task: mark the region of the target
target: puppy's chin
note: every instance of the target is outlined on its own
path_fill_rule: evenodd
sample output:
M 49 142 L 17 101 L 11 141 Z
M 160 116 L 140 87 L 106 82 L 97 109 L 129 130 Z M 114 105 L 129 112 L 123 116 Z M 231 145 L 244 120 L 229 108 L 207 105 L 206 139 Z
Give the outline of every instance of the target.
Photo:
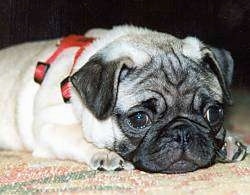
M 162 153 L 161 155 L 153 155 L 144 153 L 134 156 L 133 161 L 134 166 L 138 169 L 146 172 L 161 173 L 180 173 L 191 172 L 201 168 L 205 168 L 211 166 L 215 161 L 215 156 L 212 152 L 209 154 L 207 153 L 208 157 L 203 157 L 200 155 L 194 153 L 197 151 L 192 151 L 194 152 L 193 154 L 191 150 L 186 153 L 182 152 L 179 150 L 177 150 L 174 155 L 170 155 Z M 204 151 L 205 154 L 208 151 Z
M 158 173 L 170 173 L 168 174 L 182 173 L 191 172 L 201 168 L 205 168 L 210 166 L 215 163 L 215 159 L 213 155 L 210 160 L 207 160 L 207 162 L 203 164 L 198 163 L 194 160 L 183 158 L 181 157 L 180 159 L 176 160 L 173 162 L 171 162 L 172 159 L 161 158 L 159 155 L 158 160 L 150 160 L 144 157 L 142 159 L 141 157 L 138 159 L 133 163 L 136 168 L 143 171 L 147 172 Z
M 196 164 L 195 164 L 192 162 L 184 160 L 180 160 L 172 164 L 168 167 L 168 169 L 162 171 L 162 172 L 167 173 L 182 173 L 194 171 L 198 169 L 200 167 Z
M 135 163 L 135 167 L 140 170 L 148 172 L 157 173 L 164 173 L 173 174 L 182 173 L 191 172 L 203 167 L 200 167 L 196 164 L 192 162 L 185 160 L 178 160 L 170 165 L 166 168 L 162 169 L 161 168 L 157 168 L 157 166 L 150 164 L 138 162 Z

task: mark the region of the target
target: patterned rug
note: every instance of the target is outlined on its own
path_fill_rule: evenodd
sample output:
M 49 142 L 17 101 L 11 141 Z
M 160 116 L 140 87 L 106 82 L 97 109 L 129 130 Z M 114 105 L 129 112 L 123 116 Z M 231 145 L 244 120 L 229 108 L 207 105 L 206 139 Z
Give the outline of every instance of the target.
M 176 195 L 181 194 L 209 195 L 220 194 L 227 195 L 250 194 L 250 155 L 242 162 L 230 164 L 217 164 L 212 167 L 185 174 L 150 174 L 136 170 L 132 171 L 111 172 L 91 171 L 86 165 L 70 161 L 51 160 L 45 159 L 33 158 L 29 153 L 9 151 L 0 151 L 0 194 L 15 194 L 38 193 L 45 192 L 51 194 L 56 194 L 61 191 L 61 194 L 158 194 L 172 194 Z M 235 95 L 237 104 L 233 107 L 229 113 L 227 126 L 236 131 L 241 133 L 243 138 L 246 142 L 250 143 L 250 133 L 249 129 L 250 123 L 248 119 L 250 115 L 250 109 L 248 109 L 250 102 L 250 97 L 248 93 L 240 92 Z

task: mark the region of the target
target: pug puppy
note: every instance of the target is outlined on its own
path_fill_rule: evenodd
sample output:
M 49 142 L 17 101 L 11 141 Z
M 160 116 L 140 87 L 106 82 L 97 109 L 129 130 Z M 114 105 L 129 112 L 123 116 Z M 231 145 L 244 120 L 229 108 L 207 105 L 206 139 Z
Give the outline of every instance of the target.
M 56 48 L 56 40 L 27 43 L 4 49 L 0 51 L 0 81 L 2 88 L 0 99 L 0 145 L 1 149 L 28 150 L 38 157 L 65 159 L 70 159 L 86 163 L 93 169 L 104 170 L 130 170 L 136 168 L 147 172 L 180 173 L 192 171 L 209 166 L 218 161 L 223 162 L 232 162 L 242 160 L 246 154 L 246 147 L 229 134 L 222 126 L 225 106 L 232 103 L 231 95 L 229 89 L 232 80 L 233 68 L 233 61 L 229 52 L 223 49 L 217 49 L 203 43 L 196 38 L 190 37 L 180 39 L 168 34 L 132 26 L 119 26 L 111 30 L 99 29 L 90 30 L 84 36 L 97 38 L 79 57 L 70 77 L 71 83 L 71 95 L 70 104 L 65 104 L 61 96 L 60 83 L 69 73 L 78 47 L 71 47 L 64 50 L 56 59 L 48 71 L 41 86 L 33 81 L 36 61 L 46 60 Z

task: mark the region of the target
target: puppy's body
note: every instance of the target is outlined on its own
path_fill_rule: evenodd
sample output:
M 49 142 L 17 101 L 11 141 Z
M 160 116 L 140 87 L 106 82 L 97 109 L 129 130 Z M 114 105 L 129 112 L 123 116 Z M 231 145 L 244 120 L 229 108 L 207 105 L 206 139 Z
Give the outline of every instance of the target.
M 150 65 L 156 68 L 162 59 L 172 59 L 171 63 L 179 59 L 172 56 L 163 57 L 169 52 L 180 53 L 190 59 L 190 63 L 199 63 L 204 56 L 201 50 L 203 44 L 194 38 L 178 39 L 170 35 L 156 32 L 145 29 L 128 26 L 122 26 L 109 31 L 101 29 L 87 32 L 86 36 L 94 37 L 98 39 L 87 48 L 77 61 L 72 79 L 74 87 L 71 88 L 72 96 L 70 104 L 65 104 L 61 96 L 60 87 L 60 82 L 69 75 L 77 48 L 73 47 L 64 50 L 52 64 L 41 86 L 33 81 L 36 61 L 44 61 L 55 51 L 58 40 L 46 41 L 23 44 L 5 49 L 0 51 L 0 70 L 1 74 L 0 81 L 2 88 L 0 99 L 0 145 L 2 149 L 27 150 L 32 151 L 34 156 L 65 159 L 71 159 L 87 163 L 93 168 L 103 168 L 109 170 L 113 170 L 121 168 L 130 169 L 134 166 L 124 161 L 119 155 L 110 151 L 115 151 L 129 161 L 133 161 L 126 156 L 124 149 L 117 149 L 122 146 L 116 143 L 126 144 L 133 153 L 139 145 L 135 139 L 128 140 L 130 135 L 123 129 L 118 118 L 111 117 L 106 113 L 115 111 L 117 115 L 120 111 L 127 112 L 132 107 L 143 101 L 147 95 L 144 90 L 153 83 L 149 82 L 143 86 L 143 91 L 138 90 L 136 94 L 143 93 L 136 98 L 132 92 L 137 88 L 131 88 L 140 77 L 130 77 L 126 71 L 115 73 L 114 85 L 120 85 L 109 92 L 106 96 L 115 94 L 116 100 L 110 100 L 108 107 L 104 104 L 106 111 L 102 111 L 102 99 L 94 103 L 89 101 L 87 96 L 81 91 L 84 86 L 78 87 L 83 78 L 79 78 L 83 67 L 88 68 L 88 62 L 97 54 L 96 64 L 99 57 L 106 62 L 120 61 L 132 70 L 143 68 L 145 64 L 150 63 L 154 59 L 154 65 Z M 209 88 L 214 99 L 222 103 L 225 95 L 221 82 L 225 82 L 210 75 Z M 175 100 L 179 98 L 179 95 L 174 97 L 168 95 L 163 87 L 158 93 L 165 94 L 164 99 L 170 107 L 176 104 Z M 198 169 L 177 165 L 172 171 L 188 171 Z M 162 171 L 162 167 L 154 170 L 143 164 L 144 170 L 155 171 Z M 173 76 L 169 81 L 179 83 L 173 73 L 169 70 L 169 74 Z M 111 87 L 103 87 L 103 97 Z M 157 85 L 160 89 L 163 82 L 160 78 Z M 188 118 L 187 112 L 183 110 L 182 116 Z M 93 73 L 91 69 L 88 74 L 98 74 L 98 70 Z M 178 67 L 172 66 L 174 72 Z M 211 154 L 210 160 L 216 157 Z M 228 69 L 227 74 L 233 74 Z M 91 97 L 92 91 L 88 89 Z M 148 146 L 143 146 L 146 151 Z M 133 157 L 134 160 L 141 157 Z M 99 96 L 94 94 L 95 98 Z M 208 165 L 204 164 L 199 167 Z
M 32 151 L 35 156 L 44 157 L 51 157 L 63 159 L 72 159 L 85 162 L 90 164 L 90 159 L 95 150 L 95 146 L 86 142 L 84 137 L 98 146 L 104 149 L 104 145 L 112 143 L 113 139 L 113 130 L 109 122 L 100 122 L 92 116 L 90 112 L 86 110 L 85 116 L 81 117 L 82 109 L 78 107 L 81 103 L 76 101 L 76 108 L 74 111 L 72 105 L 63 103 L 59 86 L 61 81 L 69 74 L 74 58 L 75 52 L 79 49 L 75 47 L 67 49 L 57 58 L 50 70 L 41 86 L 34 82 L 34 72 L 37 61 L 45 61 L 55 50 L 59 39 L 54 40 L 26 43 L 4 49 L 0 51 L 1 62 L 0 69 L 2 73 L 0 81 L 4 89 L 0 99 L 0 112 L 4 113 L 0 119 L 0 145 L 1 149 L 26 150 Z M 105 39 L 98 40 L 88 48 L 81 57 L 81 64 L 86 63 L 89 57 L 101 48 L 118 37 L 131 31 L 129 26 L 109 33 Z M 86 36 L 99 38 L 108 32 L 103 29 L 96 30 L 87 32 Z M 83 135 L 81 124 L 81 118 L 85 119 L 87 124 L 93 131 L 91 132 L 83 132 L 87 135 Z M 132 31 L 139 33 L 141 29 L 132 28 Z
M 33 75 L 35 68 L 34 64 L 39 57 L 45 60 L 56 47 L 56 41 L 45 41 L 43 42 L 27 43 L 4 49 L 0 51 L 1 63 L 0 69 L 1 71 L 1 76 L 0 80 L 3 91 L 0 98 L 0 108 L 2 115 L 0 119 L 0 131 L 1 135 L 0 139 L 1 147 L 5 149 L 16 149 L 14 150 L 27 149 L 31 150 L 34 148 L 33 123 L 34 102 L 35 96 L 40 87 L 33 82 Z

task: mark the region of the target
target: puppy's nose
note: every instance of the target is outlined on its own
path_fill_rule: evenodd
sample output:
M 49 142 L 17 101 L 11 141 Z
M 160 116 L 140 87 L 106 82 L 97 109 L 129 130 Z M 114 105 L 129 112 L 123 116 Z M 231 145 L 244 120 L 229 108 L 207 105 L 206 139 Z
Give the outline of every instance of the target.
M 190 143 L 190 133 L 191 129 L 190 125 L 182 124 L 180 125 L 179 125 L 172 127 L 172 133 L 171 133 L 173 137 L 174 141 L 178 142 L 181 145 L 186 145 L 189 141 Z

